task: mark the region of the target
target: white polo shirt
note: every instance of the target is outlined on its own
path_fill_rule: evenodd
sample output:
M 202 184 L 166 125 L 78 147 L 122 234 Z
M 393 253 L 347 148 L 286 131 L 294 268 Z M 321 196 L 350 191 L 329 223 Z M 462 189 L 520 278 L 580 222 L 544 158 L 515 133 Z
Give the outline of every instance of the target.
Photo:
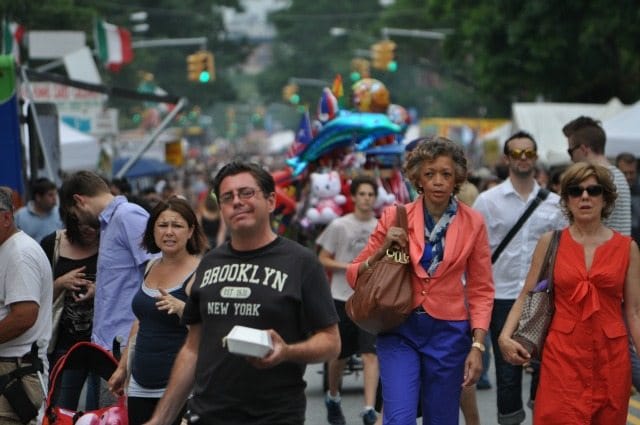
M 542 234 L 555 229 L 562 229 L 568 225 L 568 221 L 564 216 L 559 206 L 560 198 L 556 193 L 549 193 L 548 197 L 538 206 L 507 245 L 493 266 L 493 273 L 495 288 L 495 299 L 516 299 L 523 287 L 526 276 L 528 272 L 535 247 Z M 527 199 L 523 200 L 515 190 L 510 180 L 509 178 L 502 183 L 480 194 L 472 207 L 483 215 L 486 223 L 491 251 L 495 250 L 523 213 L 536 196 L 541 187 L 534 182 L 534 188 Z

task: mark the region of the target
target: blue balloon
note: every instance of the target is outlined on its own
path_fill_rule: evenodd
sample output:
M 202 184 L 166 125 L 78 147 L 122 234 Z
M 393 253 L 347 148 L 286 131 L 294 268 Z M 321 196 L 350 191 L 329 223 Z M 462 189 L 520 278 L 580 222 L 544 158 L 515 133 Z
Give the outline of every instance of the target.
M 302 173 L 308 164 L 315 161 L 323 155 L 339 147 L 343 147 L 352 144 L 357 144 L 359 150 L 364 150 L 377 138 L 390 135 L 402 135 L 402 127 L 392 122 L 387 115 L 376 113 L 340 111 L 337 117 L 325 124 L 305 148 L 297 156 L 287 160 L 287 164 L 293 168 L 294 175 Z

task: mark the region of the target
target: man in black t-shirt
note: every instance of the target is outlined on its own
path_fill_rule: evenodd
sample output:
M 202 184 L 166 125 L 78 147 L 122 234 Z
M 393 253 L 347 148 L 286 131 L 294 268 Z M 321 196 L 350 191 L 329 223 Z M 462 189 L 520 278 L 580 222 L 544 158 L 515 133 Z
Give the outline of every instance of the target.
M 255 164 L 233 162 L 222 168 L 214 180 L 214 191 L 220 205 L 220 211 L 231 236 L 230 241 L 209 252 L 201 262 L 182 318 L 190 327 L 188 337 L 175 362 L 168 387 L 149 424 L 163 424 L 171 422 L 192 390 L 193 394 L 189 404 L 189 423 L 213 425 L 303 424 L 305 419 L 304 371 L 306 363 L 324 362 L 336 358 L 340 350 L 340 340 L 337 325 L 338 319 L 323 269 L 313 253 L 292 241 L 279 237 L 272 231 L 270 215 L 275 209 L 275 184 L 270 174 Z M 264 358 L 251 358 L 231 354 L 222 345 L 222 339 L 236 325 L 268 330 L 274 347 Z

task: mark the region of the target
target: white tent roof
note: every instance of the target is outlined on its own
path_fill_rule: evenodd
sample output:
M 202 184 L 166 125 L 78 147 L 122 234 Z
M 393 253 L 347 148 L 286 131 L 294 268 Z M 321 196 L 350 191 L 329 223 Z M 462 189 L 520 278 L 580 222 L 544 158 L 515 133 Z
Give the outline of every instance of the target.
M 59 129 L 61 156 L 61 167 L 63 171 L 70 172 L 81 170 L 95 170 L 97 165 L 100 149 L 99 142 L 95 137 L 77 130 L 60 120 L 59 123 Z
M 603 121 L 621 112 L 626 107 L 616 98 L 612 98 L 607 104 L 549 103 L 513 103 L 512 110 L 513 131 L 523 130 L 533 135 L 537 142 L 540 161 L 549 165 L 554 165 L 571 162 L 566 151 L 567 145 L 566 138 L 562 132 L 562 127 L 570 121 L 582 115 Z
M 636 157 L 640 157 L 640 100 L 623 111 L 603 121 L 603 127 L 606 133 L 607 139 L 605 150 L 605 154 L 610 157 L 614 157 L 623 152 L 633 153 Z
M 480 137 L 480 141 L 483 142 L 491 140 L 497 140 L 502 144 L 506 139 L 510 137 L 513 132 L 512 129 L 513 125 L 510 121 L 494 129 L 488 133 Z
M 285 130 L 276 132 L 269 136 L 266 151 L 266 153 L 271 154 L 281 153 L 285 151 L 293 144 L 295 139 L 295 133 L 291 130 Z

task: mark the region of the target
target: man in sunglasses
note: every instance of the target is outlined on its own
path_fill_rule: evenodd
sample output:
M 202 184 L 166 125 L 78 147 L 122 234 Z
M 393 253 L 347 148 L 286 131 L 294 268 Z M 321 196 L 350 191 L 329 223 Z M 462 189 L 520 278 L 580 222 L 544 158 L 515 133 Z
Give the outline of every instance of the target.
M 498 342 L 498 338 L 504 325 L 510 310 L 522 288 L 529 268 L 534 249 L 540 236 L 546 232 L 565 227 L 568 223 L 561 211 L 559 204 L 560 198 L 554 193 L 548 193 L 544 199 L 537 198 L 542 189 L 535 179 L 537 155 L 537 145 L 535 139 L 528 133 L 521 131 L 514 134 L 505 141 L 503 150 L 509 173 L 508 178 L 502 183 L 480 194 L 473 205 L 485 218 L 488 231 L 490 247 L 494 254 L 493 271 L 495 290 L 495 297 L 490 326 L 495 363 L 497 392 L 498 424 L 521 424 L 525 419 L 522 396 L 522 367 L 508 364 L 503 357 Z M 496 251 L 527 209 L 534 202 L 540 202 L 497 257 Z M 530 400 L 535 400 L 535 375 L 532 382 Z
M 624 174 L 620 169 L 609 162 L 605 155 L 606 134 L 599 121 L 585 116 L 581 116 L 564 125 L 563 132 L 568 140 L 568 147 L 567 151 L 573 162 L 584 161 L 606 167 L 612 175 L 618 197 L 616 198 L 613 210 L 608 218 L 602 221 L 606 226 L 624 235 L 631 235 L 632 225 L 631 194 L 629 185 Z M 629 348 L 632 365 L 632 384 L 640 392 L 640 359 L 630 340 Z

